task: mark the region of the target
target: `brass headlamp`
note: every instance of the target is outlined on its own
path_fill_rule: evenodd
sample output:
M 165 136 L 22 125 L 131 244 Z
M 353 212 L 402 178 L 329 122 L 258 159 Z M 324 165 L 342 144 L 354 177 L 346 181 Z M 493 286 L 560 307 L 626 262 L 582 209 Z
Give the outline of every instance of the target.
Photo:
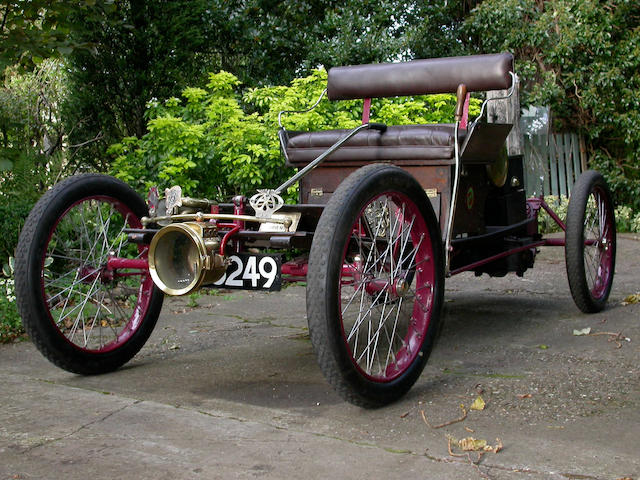
M 226 263 L 224 257 L 217 253 L 220 243 L 215 226 L 198 222 L 174 223 L 164 227 L 154 236 L 150 244 L 148 257 L 150 274 L 154 282 L 161 290 L 170 295 L 184 295 L 198 288 L 205 283 L 212 283 L 222 277 L 226 270 Z

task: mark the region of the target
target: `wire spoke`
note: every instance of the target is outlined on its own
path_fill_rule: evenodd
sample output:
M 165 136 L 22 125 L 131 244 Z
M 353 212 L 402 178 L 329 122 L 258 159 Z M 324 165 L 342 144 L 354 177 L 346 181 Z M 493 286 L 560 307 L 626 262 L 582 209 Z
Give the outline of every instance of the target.
M 132 317 L 145 313 L 140 309 L 147 271 L 143 268 L 121 274 L 106 269 L 108 257 L 112 255 L 134 258 L 144 257 L 146 250 L 138 247 L 135 251 L 131 249 L 125 230 L 130 224 L 136 225 L 135 216 L 125 205 L 107 195 L 103 197 L 90 197 L 70 206 L 61 219 L 57 222 L 46 247 L 45 258 L 50 259 L 44 268 L 42 284 L 49 314 L 59 330 L 71 342 L 79 347 L 99 351 L 109 344 L 127 340 L 127 335 L 122 335 Z
M 376 330 L 373 335 L 369 335 L 368 338 L 368 342 L 365 348 L 366 348 L 368 352 L 371 343 L 376 341 L 383 324 L 393 313 L 393 311 L 392 311 L 388 313 L 386 317 L 382 314 Z M 363 353 L 357 360 L 358 362 L 363 359 L 362 358 Z
M 85 299 L 82 303 L 78 305 L 80 311 L 78 313 L 75 320 L 70 333 L 69 339 L 73 339 L 78 328 L 80 322 L 81 316 L 88 301 L 91 296 L 99 278 L 97 276 L 91 286 L 88 294 L 85 295 Z M 83 332 L 84 344 L 86 347 L 86 334 L 84 326 L 84 320 L 82 321 L 83 327 Z
M 343 265 L 343 275 L 340 285 L 341 316 L 344 335 L 352 360 L 366 375 L 385 381 L 396 376 L 411 363 L 418 351 L 410 345 L 421 343 L 413 338 L 424 334 L 431 311 L 431 304 L 434 291 L 432 285 L 434 272 L 432 268 L 422 268 L 431 261 L 432 252 L 428 234 L 415 204 L 392 194 L 378 197 L 370 202 L 354 222 L 345 257 L 352 259 L 352 263 L 344 263 L 352 269 L 348 274 Z
M 390 358 L 392 358 L 394 363 L 398 362 L 397 361 L 395 355 L 393 351 L 393 341 L 396 331 L 398 323 L 399 316 L 402 308 L 402 303 L 405 297 L 400 298 L 395 319 L 394 318 L 394 323 L 391 335 L 389 339 L 389 347 L 385 364 L 384 371 L 388 368 Z
M 74 281 L 71 285 L 64 289 L 60 292 L 52 297 L 47 298 L 49 303 L 50 303 L 55 299 L 68 291 L 73 289 L 76 285 L 83 283 L 85 282 L 83 281 L 94 275 L 98 276 L 95 272 L 91 272 L 78 279 L 74 280 Z

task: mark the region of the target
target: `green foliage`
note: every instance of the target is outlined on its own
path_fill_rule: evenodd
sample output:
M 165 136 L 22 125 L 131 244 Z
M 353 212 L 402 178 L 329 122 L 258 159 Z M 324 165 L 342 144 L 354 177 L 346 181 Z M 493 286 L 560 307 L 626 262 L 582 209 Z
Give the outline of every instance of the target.
M 44 59 L 70 53 L 75 49 L 91 49 L 91 43 L 79 43 L 70 38 L 69 33 L 75 29 L 82 28 L 82 24 L 78 22 L 77 12 L 82 12 L 86 15 L 93 15 L 96 10 L 107 11 L 113 9 L 115 4 L 113 0 L 80 0 L 72 1 L 21 0 L 4 2 L 0 10 L 0 75 L 7 66 L 18 64 L 30 70 L 40 64 Z
M 547 204 L 558 216 L 561 220 L 565 221 L 568 207 L 568 197 L 563 195 L 559 196 L 549 195 L 544 197 L 544 199 Z M 543 234 L 550 233 L 561 232 L 562 230 L 554 220 L 549 215 L 545 210 L 541 208 L 538 214 L 538 231 Z
M 0 265 L 5 264 L 11 256 L 15 255 L 14 250 L 25 219 L 35 202 L 24 199 L 20 200 L 16 196 L 6 200 L 0 197 L 0 231 L 3 233 L 0 237 Z
M 207 33 L 217 60 L 210 64 L 211 68 L 229 71 L 238 76 L 244 85 L 252 86 L 287 83 L 297 76 L 310 74 L 313 69 L 322 66 L 328 68 L 335 65 L 355 64 L 385 61 L 406 57 L 411 54 L 407 37 L 417 25 L 424 23 L 424 17 L 420 15 L 423 2 L 399 0 L 360 0 L 356 1 L 332 0 L 299 0 L 294 2 L 285 0 L 248 0 L 241 2 L 231 2 L 224 0 L 209 1 L 208 19 L 216 28 L 215 32 Z
M 625 232 L 640 233 L 640 212 L 635 212 L 628 206 L 620 206 L 615 209 L 614 215 L 616 220 L 616 228 L 618 232 Z M 564 222 L 566 218 L 569 200 L 568 196 L 558 196 L 550 195 L 543 197 L 545 201 Z M 540 233 L 548 233 L 561 232 L 562 230 L 543 208 L 538 213 L 538 227 Z
M 142 137 L 147 131 L 146 104 L 156 98 L 166 99 L 178 95 L 188 84 L 201 82 L 205 77 L 210 63 L 218 64 L 214 51 L 220 43 L 229 43 L 217 37 L 219 30 L 215 22 L 219 12 L 206 0 L 158 1 L 128 0 L 115 2 L 113 9 L 105 10 L 98 5 L 89 11 L 78 10 L 71 15 L 79 27 L 72 30 L 69 35 L 77 43 L 91 43 L 92 50 L 75 50 L 68 56 L 70 89 L 73 93 L 64 104 L 63 115 L 71 143 L 84 146 L 73 159 L 75 164 L 103 171 L 108 168 L 108 159 L 104 152 L 109 145 L 126 136 Z
M 234 90 L 239 84 L 238 78 L 227 72 L 211 74 L 206 88 L 185 88 L 181 99 L 171 98 L 164 102 L 154 101 L 148 104 L 146 115 L 148 119 L 148 133 L 141 138 L 127 137 L 108 149 L 114 157 L 111 172 L 143 193 L 154 184 L 164 188 L 177 184 L 181 186 L 185 194 L 224 199 L 236 194 L 250 194 L 259 188 L 275 188 L 292 174 L 292 170 L 285 167 L 277 136 L 278 115 L 280 111 L 304 110 L 312 104 L 326 86 L 326 71 L 316 69 L 310 76 L 293 80 L 290 86 L 277 86 L 248 89 L 241 98 Z M 372 120 L 392 124 L 443 123 L 452 122 L 456 98 L 452 95 L 434 95 L 405 98 L 375 99 L 372 103 Z M 324 99 L 313 111 L 302 113 L 290 113 L 283 116 L 284 125 L 289 130 L 315 130 L 337 128 L 353 128 L 361 122 L 362 101 L 331 102 Z M 470 109 L 472 115 L 478 115 L 480 102 L 473 99 Z
M 8 172 L 13 176 L 7 181 L 6 175 L 2 187 L 14 186 L 24 194 L 14 195 L 4 190 L 0 191 L 0 233 L 0 264 L 2 268 L 0 275 L 0 343 L 10 341 L 24 332 L 22 326 L 15 301 L 15 296 L 13 272 L 13 259 L 16 244 L 25 219 L 35 202 L 33 194 L 29 195 L 24 189 L 32 188 L 27 180 L 17 180 L 22 176 L 19 168 L 17 172 Z
M 189 298 L 187 305 L 189 308 L 194 308 L 198 307 L 198 303 L 197 300 L 202 296 L 202 292 L 195 292 L 188 295 L 188 300 Z
M 392 0 L 356 2 L 320 1 L 249 0 L 245 2 L 230 2 L 225 0 L 159 1 L 128 0 L 114 3 L 112 9 L 105 9 L 99 2 L 95 7 L 71 12 L 70 38 L 77 44 L 91 43 L 92 49 L 76 49 L 69 55 L 72 96 L 65 103 L 64 116 L 71 143 L 86 145 L 73 160 L 99 170 L 107 167 L 108 160 L 103 153 L 109 144 L 128 136 L 142 137 L 147 131 L 146 103 L 156 100 L 198 93 L 185 91 L 185 87 L 203 82 L 207 71 L 225 70 L 233 73 L 244 85 L 251 86 L 288 82 L 300 72 L 306 73 L 319 65 L 371 62 L 398 58 L 405 47 L 401 39 L 408 21 L 405 14 L 407 2 Z M 191 168 L 185 165 L 175 165 L 178 171 Z M 414 23 L 422 20 L 412 16 Z
M 407 58 L 411 55 L 409 38 L 413 28 L 424 23 L 424 18 L 418 14 L 419 6 L 422 2 L 399 0 L 361 0 L 357 2 L 325 2 L 327 7 L 321 15 L 315 18 L 314 35 L 301 39 L 303 47 L 306 51 L 302 59 L 303 71 L 308 72 L 315 66 L 323 65 L 327 68 L 340 65 L 373 63 L 395 59 Z
M 555 119 L 555 131 L 577 131 L 585 134 L 590 144 L 592 166 L 601 170 L 611 185 L 618 203 L 628 204 L 638 211 L 640 204 L 640 132 L 637 127 L 640 121 L 640 101 L 637 93 L 640 88 L 640 4 L 635 0 L 614 0 L 606 2 L 595 0 L 485 0 L 475 9 L 467 20 L 466 31 L 482 52 L 509 50 L 515 53 L 519 72 L 525 84 L 525 104 L 550 105 Z
M 408 49 L 412 54 L 412 58 L 430 58 L 447 57 L 461 55 L 467 55 L 475 50 L 474 40 L 463 29 L 465 20 L 477 5 L 484 0 L 433 0 L 426 2 L 412 2 L 407 11 L 407 26 L 404 40 Z M 493 51 L 488 53 L 497 53 Z
M 15 283 L 13 278 L 14 268 L 14 260 L 11 256 L 0 272 L 0 343 L 5 343 L 13 339 L 24 332 L 19 315 L 17 311 L 15 292 Z
M 67 62 L 71 95 L 66 97 L 61 112 L 67 143 L 76 147 L 67 159 L 72 170 L 104 170 L 108 168 L 107 146 L 129 135 L 140 138 L 148 132 L 147 102 L 180 96 L 187 86 L 199 84 L 206 78 L 206 72 L 222 69 L 233 73 L 246 86 L 285 84 L 297 75 L 306 74 L 321 64 L 326 66 L 384 61 L 411 57 L 418 46 L 424 52 L 424 25 L 429 24 L 429 33 L 436 32 L 445 13 L 454 12 L 459 16 L 475 1 L 429 3 L 398 0 L 359 1 L 307 0 L 292 2 L 283 0 L 230 2 L 225 0 L 127 1 L 99 0 L 72 2 L 47 2 L 29 0 L 25 2 L 9 2 L 0 12 L 3 27 L 1 39 L 8 48 L 2 52 L 5 63 L 39 64 L 45 57 L 63 55 Z M 176 159 L 176 172 L 191 168 Z M 431 43 L 445 45 L 435 37 Z M 438 52 L 448 54 L 443 46 Z
M 49 56 L 66 56 L 73 95 L 65 96 L 64 107 L 55 118 L 63 119 L 68 144 L 77 146 L 66 159 L 71 169 L 103 170 L 108 167 L 105 147 L 127 136 L 143 137 L 154 112 L 146 108 L 147 103 L 175 97 L 196 107 L 206 97 L 203 89 L 184 90 L 189 85 L 201 85 L 208 71 L 226 70 L 233 73 L 245 87 L 288 83 L 294 76 L 308 74 L 316 67 L 509 50 L 516 54 L 518 71 L 524 81 L 523 102 L 551 105 L 557 131 L 578 131 L 587 137 L 592 166 L 604 171 L 619 202 L 640 208 L 640 133 L 636 127 L 640 118 L 640 104 L 636 93 L 640 84 L 640 4 L 635 0 L 441 0 L 426 2 L 407 0 L 350 1 L 306 0 L 291 2 L 283 0 L 230 2 L 225 0 L 158 1 L 126 0 L 56 1 L 27 0 L 0 5 L 0 70 L 15 64 L 32 69 Z M 166 176 L 198 169 L 189 165 L 189 158 L 176 155 L 165 169 Z M 0 166 L 4 170 L 15 162 L 16 150 L 5 150 Z M 174 135 L 185 141 L 198 142 L 198 132 L 174 130 Z M 9 110 L 20 105 L 2 95 L 0 109 Z M 191 122 L 186 110 L 175 116 Z M 219 154 L 205 161 L 220 161 Z M 255 175 L 254 185 L 262 180 Z
M 619 232 L 625 232 L 640 233 L 640 212 L 634 212 L 630 207 L 626 206 L 620 206 L 615 209 L 615 214 L 617 230 Z
M 59 108 L 60 104 L 67 95 L 66 78 L 63 65 L 57 61 L 43 61 L 33 72 L 22 74 L 15 69 L 7 69 L 0 91 L 0 172 L 8 171 L 24 162 L 47 164 L 47 159 L 60 151 L 63 141 L 63 134 Z
M 68 13 L 69 42 L 75 45 L 91 45 L 90 49 L 75 48 L 69 55 L 72 94 L 65 103 L 64 116 L 70 143 L 83 146 L 74 157 L 74 164 L 100 170 L 107 168 L 108 160 L 104 154 L 106 147 L 126 136 L 142 137 L 146 132 L 145 106 L 149 101 L 179 96 L 186 86 L 199 84 L 209 71 L 225 70 L 231 72 L 246 86 L 285 84 L 297 75 L 310 73 L 314 67 L 376 62 L 411 57 L 424 33 L 424 13 L 440 12 L 441 7 L 426 7 L 421 2 L 397 0 L 358 1 L 310 0 L 292 2 L 283 0 L 230 2 L 225 0 L 182 0 L 169 2 L 133 0 L 114 2 L 104 0 Z M 432 32 L 440 28 L 434 24 L 443 15 L 427 19 Z M 447 11 L 458 11 L 457 7 L 448 7 Z
M 59 104 L 67 93 L 63 66 L 58 61 L 43 61 L 34 71 L 22 74 L 14 70 L 8 71 L 0 91 L 0 229 L 3 233 L 0 239 L 0 264 L 4 264 L 13 253 L 22 224 L 32 206 L 38 198 L 65 171 L 65 156 L 62 150 L 64 132 L 60 123 Z

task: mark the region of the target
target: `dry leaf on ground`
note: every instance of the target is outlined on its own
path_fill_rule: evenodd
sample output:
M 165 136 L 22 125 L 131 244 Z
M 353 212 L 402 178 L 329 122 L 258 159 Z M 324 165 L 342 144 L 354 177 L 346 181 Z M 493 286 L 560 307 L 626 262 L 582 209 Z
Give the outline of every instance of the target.
M 489 452 L 498 453 L 503 447 L 501 440 L 498 437 L 496 440 L 496 445 L 494 446 L 489 445 L 485 439 L 477 439 L 473 437 L 468 437 L 458 440 L 452 437 L 449 437 L 449 441 L 450 445 L 455 445 L 463 451 L 467 452 L 471 451 L 478 452 Z
M 575 329 L 573 330 L 573 334 L 574 336 L 578 336 L 589 335 L 591 332 L 591 328 L 589 327 L 582 329 Z
M 487 445 L 487 441 L 483 439 L 476 439 L 472 437 L 468 437 L 461 439 L 457 442 L 459 447 L 464 451 L 483 451 Z
M 471 410 L 476 410 L 480 411 L 485 409 L 486 404 L 483 398 L 479 395 L 474 401 L 470 407 Z

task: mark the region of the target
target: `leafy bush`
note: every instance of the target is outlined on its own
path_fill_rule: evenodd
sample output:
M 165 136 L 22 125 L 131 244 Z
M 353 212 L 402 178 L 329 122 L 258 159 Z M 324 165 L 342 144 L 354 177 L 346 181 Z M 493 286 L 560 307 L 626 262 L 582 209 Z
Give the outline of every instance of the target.
M 565 221 L 568 207 L 568 197 L 563 195 L 559 196 L 549 195 L 544 197 L 545 201 L 558 216 L 561 220 Z M 563 231 L 561 229 L 545 210 L 541 208 L 538 214 L 538 231 L 543 234 Z
M 154 100 L 147 105 L 148 133 L 140 139 L 129 137 L 110 147 L 109 151 L 115 158 L 110 172 L 143 193 L 154 184 L 164 188 L 177 184 L 183 187 L 184 194 L 204 196 L 221 200 L 236 194 L 250 194 L 258 188 L 275 188 L 292 174 L 293 170 L 285 167 L 277 136 L 279 111 L 305 110 L 315 101 L 326 86 L 327 73 L 323 70 L 315 70 L 310 76 L 294 80 L 290 86 L 277 86 L 249 89 L 241 96 L 235 93 L 240 84 L 236 76 L 223 71 L 209 76 L 209 83 L 203 88 L 190 87 L 184 90 L 181 98 L 171 98 L 165 101 Z M 385 99 L 375 99 L 372 103 L 372 120 L 392 124 L 407 124 L 452 122 L 456 101 L 453 94 Z M 353 128 L 361 122 L 362 101 L 329 102 L 325 99 L 311 112 L 283 115 L 283 122 L 288 130 L 314 130 L 334 128 Z M 480 101 L 473 98 L 470 109 L 471 115 L 478 115 Z
M 616 198 L 616 203 L 628 205 L 636 210 L 640 210 L 640 131 L 637 127 L 640 122 L 640 107 L 637 92 L 640 87 L 640 3 L 636 0 L 486 0 L 479 3 L 466 20 L 465 29 L 467 36 L 480 51 L 491 52 L 507 50 L 515 53 L 518 73 L 523 81 L 524 104 L 547 105 L 552 109 L 556 131 L 576 131 L 585 135 L 590 156 L 590 167 L 601 171 L 609 183 Z
M 7 264 L 9 257 L 14 256 L 14 251 L 18 238 L 21 229 L 25 219 L 32 207 L 34 202 L 31 200 L 21 200 L 17 197 L 13 197 L 9 199 L 4 199 L 0 196 L 0 232 L 3 232 L 0 236 L 0 265 Z
M 59 105 L 67 95 L 65 65 L 58 61 L 48 60 L 42 62 L 33 72 L 21 73 L 15 68 L 5 70 L 4 82 L 0 83 L 0 232 L 0 266 L 12 256 L 22 224 L 32 206 L 45 190 L 69 172 L 65 132 L 61 124 Z
M 22 326 L 16 305 L 15 289 L 15 285 L 13 277 L 13 257 L 11 257 L 0 272 L 0 343 L 6 343 L 14 338 L 24 332 Z
M 634 212 L 630 206 L 618 206 L 614 211 L 616 222 L 616 228 L 617 232 L 625 232 L 640 233 L 640 212 Z M 550 195 L 544 197 L 545 201 L 564 222 L 566 217 L 569 199 L 565 196 L 556 196 Z M 561 232 L 560 228 L 544 209 L 540 209 L 538 217 L 539 233 L 546 233 Z
M 615 209 L 616 224 L 618 232 L 625 232 L 640 233 L 640 212 L 635 212 L 628 206 L 620 206 Z
M 590 161 L 590 167 L 601 172 L 607 181 L 615 200 L 615 204 L 628 206 L 634 210 L 640 212 L 640 135 L 638 136 L 639 149 L 635 154 L 637 159 L 627 158 L 617 159 L 610 156 L 606 150 L 597 151 L 592 154 Z M 637 134 L 637 126 L 629 127 L 634 131 L 627 134 L 632 135 Z

